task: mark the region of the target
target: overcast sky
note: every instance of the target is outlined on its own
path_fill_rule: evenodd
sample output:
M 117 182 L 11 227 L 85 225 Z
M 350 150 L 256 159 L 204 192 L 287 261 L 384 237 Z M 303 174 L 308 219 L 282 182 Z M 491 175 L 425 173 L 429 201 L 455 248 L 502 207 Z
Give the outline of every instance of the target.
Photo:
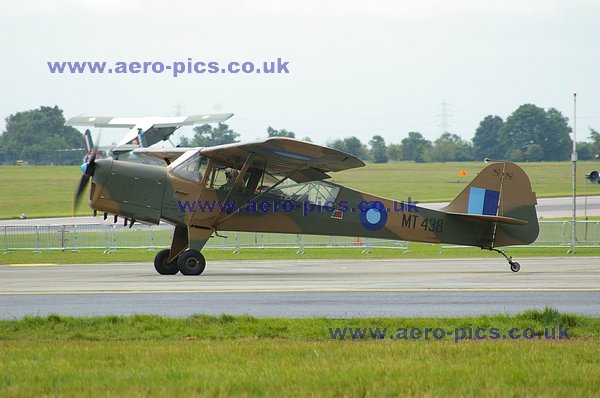
M 4 119 L 11 114 L 45 105 L 59 105 L 68 117 L 77 115 L 124 116 L 174 115 L 179 102 L 185 114 L 235 112 L 229 123 L 246 141 L 265 136 L 267 126 L 295 131 L 298 137 L 309 136 L 318 143 L 354 135 L 366 143 L 374 133 L 382 135 L 387 142 L 399 142 L 411 131 L 419 131 L 432 141 L 442 133 L 442 101 L 447 100 L 448 130 L 470 140 L 482 118 L 491 113 L 505 118 L 521 104 L 532 103 L 545 108 L 554 107 L 572 120 L 573 112 L 573 92 L 577 92 L 577 139 L 588 137 L 588 127 L 600 128 L 600 1 L 513 0 L 393 1 L 243 1 L 158 1 L 80 0 L 44 1 L 4 0 L 0 5 L 0 130 L 4 130 Z M 46 61 L 160 61 L 168 64 L 189 59 L 207 62 L 251 61 L 257 63 L 281 58 L 288 63 L 289 74 L 184 74 L 175 78 L 170 74 L 50 74 Z M 103 129 L 109 140 L 118 141 L 118 137 Z

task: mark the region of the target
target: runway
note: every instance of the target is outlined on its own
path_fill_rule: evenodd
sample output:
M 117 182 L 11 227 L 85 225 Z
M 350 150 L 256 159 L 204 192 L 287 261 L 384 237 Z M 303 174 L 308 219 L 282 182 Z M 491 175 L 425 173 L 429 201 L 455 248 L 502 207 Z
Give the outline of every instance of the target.
M 520 258 L 521 269 L 520 273 L 512 273 L 501 256 L 497 259 L 416 259 L 315 260 L 299 261 L 209 261 L 206 272 L 200 277 L 168 276 L 157 275 L 151 264 L 140 263 L 74 265 L 31 264 L 26 266 L 0 265 L 0 318 L 10 319 L 33 315 L 45 316 L 51 314 L 78 316 L 154 314 L 179 317 L 197 314 L 246 314 L 259 317 L 413 317 L 471 316 L 496 313 L 513 314 L 532 308 L 554 307 L 563 312 L 600 316 L 600 257 Z

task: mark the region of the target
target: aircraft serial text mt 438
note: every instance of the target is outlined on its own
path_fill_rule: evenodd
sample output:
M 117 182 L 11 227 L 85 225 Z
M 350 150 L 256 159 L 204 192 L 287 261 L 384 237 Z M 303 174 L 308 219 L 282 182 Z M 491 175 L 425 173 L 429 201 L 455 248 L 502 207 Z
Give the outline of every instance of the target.
M 488 164 L 449 205 L 438 211 L 361 192 L 328 181 L 328 173 L 364 166 L 362 161 L 346 153 L 311 143 L 276 136 L 262 141 L 191 149 L 153 150 L 148 154 L 171 163 L 166 167 L 141 164 L 92 157 L 83 167 L 84 173 L 76 194 L 76 202 L 91 178 L 89 205 L 96 212 L 123 217 L 132 224 L 137 220 L 157 224 L 162 220 L 175 226 L 171 247 L 158 253 L 153 264 L 160 274 L 200 275 L 205 269 L 205 258 L 200 252 L 211 235 L 227 231 L 353 236 L 473 246 L 496 251 L 505 256 L 515 273 L 521 266 L 496 248 L 512 245 L 526 245 L 535 241 L 539 231 L 536 209 L 536 198 L 527 175 L 520 167 L 510 162 L 500 161 Z

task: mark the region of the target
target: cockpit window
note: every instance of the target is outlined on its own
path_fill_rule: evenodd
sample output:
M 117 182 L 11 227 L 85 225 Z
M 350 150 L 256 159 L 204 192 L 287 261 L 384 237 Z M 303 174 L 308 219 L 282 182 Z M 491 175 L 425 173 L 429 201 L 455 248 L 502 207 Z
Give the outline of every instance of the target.
M 172 170 L 175 174 L 182 178 L 196 182 L 201 182 L 207 166 L 207 158 L 203 157 L 198 153 L 192 154 L 192 156 L 185 160 L 180 164 L 175 166 Z
M 212 189 L 225 189 L 233 183 L 230 170 L 224 166 L 214 163 L 208 183 L 208 187 Z
M 285 184 L 279 187 L 287 199 L 289 199 L 300 202 L 309 201 L 321 206 L 326 202 L 331 201 L 335 201 L 340 190 L 339 187 L 334 186 L 322 181 L 312 181 L 305 183 L 299 183 Z

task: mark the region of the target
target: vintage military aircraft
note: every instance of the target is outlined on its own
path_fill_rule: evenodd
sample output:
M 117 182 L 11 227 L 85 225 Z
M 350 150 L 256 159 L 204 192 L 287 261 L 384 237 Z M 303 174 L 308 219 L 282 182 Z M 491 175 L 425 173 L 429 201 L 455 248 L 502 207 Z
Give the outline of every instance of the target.
M 137 148 L 143 148 L 148 147 L 160 141 L 166 140 L 181 126 L 222 122 L 233 116 L 233 113 L 224 113 L 222 114 L 205 114 L 186 116 L 156 117 L 123 117 L 81 116 L 72 117 L 66 121 L 65 125 L 70 126 L 88 126 L 114 128 L 129 128 L 130 130 L 121 140 L 117 145 L 101 149 L 117 160 L 119 155 L 130 152 Z M 91 134 L 88 129 L 84 135 L 88 156 L 93 145 Z
M 252 143 L 236 143 L 204 148 L 152 150 L 152 156 L 166 160 L 168 166 L 164 167 L 97 158 L 94 154 L 82 168 L 84 172 L 75 196 L 75 205 L 91 179 L 89 204 L 95 213 L 103 211 L 105 220 L 109 213 L 125 218 L 125 225 L 140 221 L 157 224 L 162 220 L 175 225 L 171 248 L 158 252 L 154 261 L 155 269 L 161 274 L 200 275 L 205 269 L 205 258 L 200 252 L 210 237 L 222 231 L 248 231 L 255 232 L 354 236 L 474 246 L 499 252 L 508 260 L 512 271 L 518 272 L 521 266 L 497 247 L 525 245 L 535 241 L 539 231 L 536 209 L 536 198 L 527 175 L 519 166 L 503 160 L 488 164 L 449 205 L 438 211 L 404 202 L 398 202 L 357 191 L 328 181 L 328 173 L 364 166 L 363 162 L 354 156 L 326 147 L 289 138 L 276 137 Z

